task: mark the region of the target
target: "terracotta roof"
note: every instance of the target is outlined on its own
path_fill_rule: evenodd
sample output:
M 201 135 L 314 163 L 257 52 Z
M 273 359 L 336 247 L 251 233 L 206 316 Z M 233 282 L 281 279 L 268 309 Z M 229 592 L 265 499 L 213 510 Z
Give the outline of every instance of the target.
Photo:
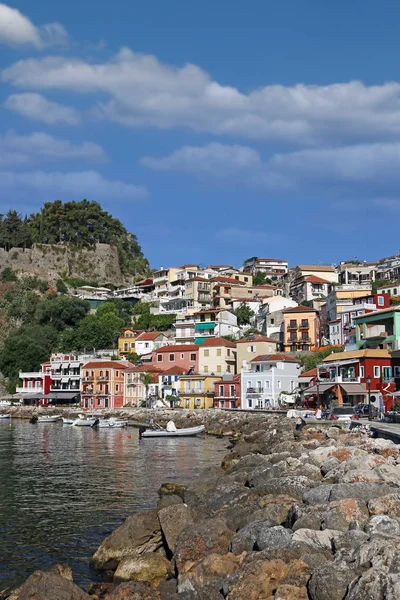
M 136 341 L 152 341 L 154 340 L 161 335 L 165 336 L 166 335 L 161 332 L 143 332 L 137 337 Z
M 188 370 L 189 369 L 186 369 L 177 365 L 175 366 L 173 366 L 161 372 L 160 375 L 177 375 L 186 374 Z
M 199 346 L 196 344 L 187 344 L 189 345 L 181 344 L 177 344 L 179 345 L 165 346 L 154 351 L 157 353 L 174 352 L 193 352 L 198 350 Z
M 210 269 L 224 268 L 228 268 L 234 270 L 234 267 L 231 265 L 208 265 L 205 269 L 205 270 Z
M 126 327 L 122 329 L 124 330 L 122 331 L 131 331 L 137 333 L 142 333 L 146 330 L 136 329 L 133 327 Z
M 231 348 L 236 348 L 236 344 L 235 343 L 220 337 L 215 337 L 217 338 L 212 338 L 208 340 L 203 341 L 200 345 L 202 347 L 212 347 L 223 346 Z
M 314 275 L 306 275 L 305 277 L 304 275 L 304 280 L 308 282 L 319 284 L 328 284 L 332 282 L 329 282 L 329 281 Z
M 190 278 L 188 279 L 186 283 L 193 281 L 197 281 L 206 282 L 210 281 L 210 279 L 198 276 L 194 276 L 196 277 Z
M 327 265 L 298 265 L 297 268 L 303 270 L 313 271 L 324 272 L 331 272 L 335 273 L 335 268 L 331 266 Z
M 220 276 L 222 277 L 217 276 L 215 277 L 210 279 L 209 281 L 214 282 L 228 283 L 232 283 L 242 285 L 244 285 L 244 282 L 233 278 L 226 277 Z
M 377 294 L 379 294 L 379 290 L 387 288 L 398 287 L 400 287 L 400 283 L 388 283 L 386 286 L 386 284 L 381 286 L 377 291 Z
M 160 373 L 164 372 L 159 368 L 154 365 L 150 364 L 145 364 L 147 365 L 140 365 L 134 366 L 134 367 L 127 370 L 126 372 L 139 372 Z
M 122 369 L 133 368 L 135 365 L 127 361 L 123 363 L 116 361 L 90 361 L 92 362 L 85 363 L 82 367 L 83 369 L 92 368 L 98 369 L 103 368 L 109 368 Z
M 347 360 L 358 358 L 391 358 L 389 351 L 384 349 L 360 349 L 362 350 L 347 351 L 345 352 L 333 353 L 328 356 L 324 358 L 322 362 L 329 362 L 342 360 L 344 362 Z
M 300 362 L 296 359 L 290 356 L 283 354 L 275 353 L 277 354 L 270 354 L 260 355 L 257 357 L 253 359 L 249 362 L 274 362 L 278 361 L 289 362 L 296 362 L 296 363 Z
M 305 372 L 298 376 L 300 377 L 298 378 L 303 377 L 316 377 L 317 375 L 317 368 L 314 368 Z
M 237 340 L 236 344 L 242 343 L 257 342 L 271 342 L 276 343 L 276 340 L 273 339 L 267 336 L 265 336 L 261 334 L 255 334 L 255 335 L 249 338 L 249 337 L 242 338 L 238 340 Z
M 259 303 L 259 299 L 265 297 L 257 295 L 257 298 L 232 298 L 231 297 L 230 302 L 243 302 L 241 303 L 255 302 Z
M 195 264 L 185 264 L 177 268 L 180 269 L 185 269 L 190 267 L 194 267 L 198 269 L 199 269 L 199 265 Z
M 283 310 L 282 312 L 285 314 L 288 313 L 296 313 L 309 312 L 313 312 L 317 313 L 318 312 L 317 310 L 307 306 L 298 306 L 296 307 L 284 309 Z

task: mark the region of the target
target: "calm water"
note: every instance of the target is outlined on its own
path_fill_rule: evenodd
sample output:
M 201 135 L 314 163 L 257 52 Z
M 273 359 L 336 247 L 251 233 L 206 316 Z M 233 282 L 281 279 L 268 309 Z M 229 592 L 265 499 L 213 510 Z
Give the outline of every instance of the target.
M 34 570 L 62 560 L 73 568 L 75 582 L 84 587 L 98 575 L 89 569 L 88 560 L 101 542 L 123 519 L 137 509 L 154 507 L 157 501 L 157 489 L 165 480 L 188 484 L 206 466 L 219 464 L 226 451 L 227 442 L 210 437 L 166 440 L 150 439 L 139 442 L 137 430 L 132 428 L 120 430 L 98 430 L 43 424 L 32 425 L 26 422 L 14 420 L 10 428 L 8 421 L 0 421 L 0 590 L 25 578 Z

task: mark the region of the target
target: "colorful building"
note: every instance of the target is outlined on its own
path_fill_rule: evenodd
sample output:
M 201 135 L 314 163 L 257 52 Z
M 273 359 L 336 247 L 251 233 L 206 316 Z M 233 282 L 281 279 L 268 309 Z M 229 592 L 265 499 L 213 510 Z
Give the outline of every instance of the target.
M 91 409 L 116 408 L 122 407 L 124 403 L 124 371 L 135 366 L 128 361 L 91 360 L 83 365 L 81 371 L 81 402 L 83 407 Z
M 257 356 L 269 354 L 274 354 L 277 350 L 277 341 L 267 336 L 259 334 L 251 334 L 236 341 L 236 349 L 237 371 L 239 371 L 243 368 L 247 369 L 249 367 L 249 363 Z
M 232 375 L 236 373 L 236 344 L 223 338 L 212 338 L 201 343 L 199 347 L 199 351 L 198 372 L 205 375 L 210 374 L 219 375 L 219 376 L 230 373 Z
M 251 273 L 254 275 L 259 272 L 265 273 L 272 281 L 279 278 L 286 274 L 288 270 L 288 261 L 279 259 L 269 258 L 252 257 L 245 260 L 243 266 L 243 271 L 247 273 Z
M 167 336 L 163 333 L 159 332 L 143 332 L 138 335 L 135 342 L 135 350 L 138 355 L 148 354 L 165 346 L 169 345 L 169 340 Z
M 144 331 L 129 327 L 123 329 L 123 333 L 119 336 L 118 341 L 118 358 L 126 358 L 129 353 L 136 352 L 136 345 L 135 347 L 136 338 Z
M 49 400 L 43 397 L 50 393 L 52 383 L 51 372 L 51 362 L 46 362 L 41 365 L 41 370 L 37 372 L 27 372 L 19 371 L 20 386 L 16 387 L 16 393 L 19 394 L 24 404 L 48 404 Z
M 316 275 L 304 275 L 294 280 L 291 285 L 290 290 L 290 296 L 295 302 L 300 303 L 305 301 L 309 302 L 318 299 L 326 298 L 329 292 L 331 282 Z
M 240 328 L 237 323 L 237 317 L 229 310 L 214 308 L 216 309 L 203 309 L 193 314 L 194 321 L 195 341 L 196 344 L 202 344 L 205 340 L 221 336 L 231 335 L 238 338 Z
M 214 399 L 215 389 L 214 384 L 221 378 L 217 376 L 207 375 L 192 374 L 190 375 L 184 375 L 180 377 L 180 384 L 179 395 L 180 405 L 182 408 L 193 409 L 197 409 L 212 408 L 214 404 Z
M 312 308 L 305 306 L 300 306 L 292 308 L 283 309 L 284 320 L 282 344 L 285 352 L 294 352 L 309 351 L 314 348 L 318 348 L 320 344 L 320 323 L 318 311 Z
M 241 398 L 241 375 L 225 375 L 219 380 L 214 382 L 214 407 L 217 408 L 232 408 L 230 409 L 240 408 Z
M 177 403 L 179 393 L 181 376 L 186 375 L 187 371 L 181 367 L 177 366 L 174 366 L 158 374 L 158 388 L 159 396 L 168 404 L 173 408 Z
M 136 407 L 153 407 L 159 396 L 159 375 L 162 371 L 153 365 L 140 365 L 125 369 L 123 373 L 124 377 L 124 405 Z
M 174 366 L 182 367 L 187 372 L 190 370 L 194 372 L 198 371 L 198 356 L 199 346 L 194 344 L 192 345 L 188 345 L 178 344 L 180 345 L 166 346 L 160 348 L 153 353 L 154 357 L 152 361 L 154 365 L 162 370 L 166 370 Z
M 290 395 L 294 393 L 298 387 L 298 379 L 300 372 L 300 363 L 292 357 L 287 355 L 277 353 L 269 355 L 259 356 L 251 361 L 249 369 L 246 370 L 242 369 L 241 376 L 241 409 L 252 409 L 277 408 L 286 395 Z
M 400 306 L 393 306 L 385 309 L 354 317 L 356 332 L 356 341 L 358 349 L 373 348 L 378 348 L 392 350 L 400 349 Z

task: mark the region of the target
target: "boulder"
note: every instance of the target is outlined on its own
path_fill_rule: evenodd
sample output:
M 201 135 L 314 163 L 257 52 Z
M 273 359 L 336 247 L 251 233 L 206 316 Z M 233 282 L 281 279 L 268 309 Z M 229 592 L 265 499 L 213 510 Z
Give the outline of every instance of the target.
M 157 584 L 166 579 L 170 563 L 162 554 L 153 552 L 144 553 L 139 556 L 133 556 L 127 555 L 122 558 L 119 563 L 117 569 L 114 574 L 114 581 L 118 582 L 127 581 L 150 582 Z
M 295 499 L 301 499 L 304 493 L 315 486 L 315 482 L 304 476 L 286 476 L 273 478 L 269 478 L 266 476 L 264 480 L 260 478 L 257 479 L 257 484 L 252 487 L 260 494 L 277 495 L 284 495 L 289 496 Z
M 368 501 L 368 509 L 371 516 L 382 514 L 387 515 L 394 517 L 400 517 L 400 493 L 390 493 L 392 494 L 387 494 L 378 498 L 374 498 Z
M 166 508 L 172 505 L 181 504 L 183 503 L 183 499 L 179 496 L 172 494 L 170 495 L 164 495 L 158 500 L 157 505 L 157 509 L 158 511 L 162 509 Z
M 344 562 L 338 563 L 331 563 L 323 565 L 314 571 L 308 585 L 308 589 L 311 600 L 343 600 L 346 596 L 347 590 L 350 583 L 357 577 L 357 573 Z
M 255 541 L 255 549 L 262 551 L 266 549 L 282 549 L 287 547 L 290 545 L 293 533 L 292 531 L 281 526 L 275 526 L 270 528 L 264 528 L 259 531 Z
M 232 553 L 238 555 L 245 551 L 247 552 L 255 550 L 258 537 L 262 534 L 262 532 L 270 529 L 272 525 L 270 521 L 253 521 L 238 531 L 232 538 L 229 548 Z
M 184 496 L 186 488 L 185 486 L 174 483 L 168 482 L 162 484 L 158 491 L 159 496 L 161 497 L 167 495 L 175 495 L 181 497 L 184 501 Z
M 105 600 L 162 600 L 159 591 L 155 589 L 151 584 L 140 582 L 125 582 L 117 586 Z
M 93 556 L 91 561 L 93 567 L 102 570 L 115 570 L 120 560 L 126 556 L 136 557 L 144 553 L 154 552 L 162 546 L 162 536 L 157 511 L 143 511 L 135 514 L 127 518 L 123 524 L 104 540 Z
M 222 555 L 220 554 L 209 554 L 201 560 L 197 562 L 187 571 L 179 575 L 178 580 L 178 593 L 187 592 L 193 592 L 204 587 L 211 587 L 219 590 L 222 586 L 224 581 L 238 570 L 239 566 L 239 558 L 231 554 Z
M 344 531 L 348 530 L 352 523 L 357 522 L 362 525 L 366 524 L 369 518 L 369 513 L 365 501 L 352 498 L 346 498 L 341 500 L 330 502 L 323 513 L 321 515 L 321 529 L 330 529 Z
M 90 600 L 90 596 L 73 583 L 72 574 L 72 570 L 67 566 L 63 564 L 56 564 L 48 569 L 35 571 L 20 587 L 12 592 L 8 597 L 9 600 Z
M 321 531 L 310 529 L 299 529 L 293 533 L 291 541 L 293 545 L 299 544 L 309 546 L 317 550 L 319 549 L 333 551 L 333 543 L 334 539 L 340 536 L 341 532 L 334 530 L 330 530 L 326 529 Z
M 383 535 L 392 537 L 396 537 L 400 535 L 400 524 L 398 520 L 394 518 L 390 517 L 386 515 L 377 515 L 372 517 L 368 523 L 365 528 L 366 533 L 370 535 Z
M 158 512 L 158 517 L 163 535 L 167 545 L 172 554 L 174 554 L 176 542 L 181 532 L 186 525 L 193 522 L 192 510 L 185 504 L 175 504 L 165 508 L 164 508 Z

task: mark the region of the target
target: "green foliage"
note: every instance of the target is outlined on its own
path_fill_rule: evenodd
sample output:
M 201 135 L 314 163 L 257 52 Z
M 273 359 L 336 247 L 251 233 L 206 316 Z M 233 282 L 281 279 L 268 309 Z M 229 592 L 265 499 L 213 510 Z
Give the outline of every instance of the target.
M 245 325 L 250 323 L 251 319 L 254 315 L 254 313 L 245 303 L 241 303 L 241 305 L 236 309 L 235 314 L 237 318 L 238 324 L 239 325 Z
M 372 282 L 372 287 L 371 292 L 372 294 L 376 294 L 378 289 L 382 287 L 386 287 L 386 286 L 394 284 L 399 284 L 400 286 L 400 281 L 398 280 L 391 281 L 385 280 L 374 280 L 376 281 Z
M 0 306 L 4 311 L 7 317 L 17 319 L 25 323 L 30 323 L 34 322 L 37 307 L 40 302 L 40 297 L 33 291 L 28 290 L 28 291 L 16 287 L 5 292 Z
M 227 340 L 230 341 L 235 342 L 236 340 L 236 339 L 233 335 L 229 334 L 228 335 L 222 336 L 222 338 Z
M 0 215 L 0 246 L 8 251 L 14 247 L 27 248 L 31 246 L 32 242 L 32 237 L 29 220 L 25 217 L 24 220 L 21 215 L 16 210 L 12 209 L 7 212 L 7 215 Z
M 0 278 L 1 282 L 16 282 L 17 280 L 17 276 L 15 272 L 12 268 L 8 267 L 6 267 L 1 273 Z
M 59 296 L 55 295 L 53 296 L 47 296 L 38 306 L 35 319 L 38 324 L 51 324 L 58 332 L 68 327 L 74 327 L 78 325 L 82 319 L 86 316 L 90 309 L 90 303 L 81 299 L 63 295 Z
M 322 362 L 322 360 L 331 354 L 344 351 L 342 347 L 333 347 L 329 346 L 325 349 L 309 353 L 300 354 L 298 357 L 303 367 L 304 372 L 313 369 Z
M 250 328 L 246 330 L 246 337 L 249 334 L 258 334 L 265 335 L 265 332 L 264 334 L 256 328 Z
M 257 272 L 253 277 L 253 284 L 254 286 L 261 285 L 272 284 L 272 280 L 269 278 L 265 272 Z
M 62 279 L 58 279 L 56 283 L 56 289 L 58 293 L 64 294 L 68 293 L 68 288 L 67 286 Z
M 154 315 L 150 313 L 151 304 L 139 302 L 134 305 L 132 312 L 135 318 L 135 328 L 150 331 L 166 331 L 172 328 L 176 315 L 175 314 L 161 315 Z
M 141 356 L 135 352 L 130 352 L 127 356 L 127 360 L 136 365 L 139 365 L 141 362 Z
M 124 320 L 118 316 L 118 308 L 113 302 L 107 302 L 98 308 L 95 314 L 88 314 L 82 319 L 77 327 L 70 332 L 70 335 L 64 336 L 63 345 L 66 349 L 72 347 L 78 350 L 91 350 L 94 348 L 114 348 L 117 344 L 118 338 L 124 325 Z

